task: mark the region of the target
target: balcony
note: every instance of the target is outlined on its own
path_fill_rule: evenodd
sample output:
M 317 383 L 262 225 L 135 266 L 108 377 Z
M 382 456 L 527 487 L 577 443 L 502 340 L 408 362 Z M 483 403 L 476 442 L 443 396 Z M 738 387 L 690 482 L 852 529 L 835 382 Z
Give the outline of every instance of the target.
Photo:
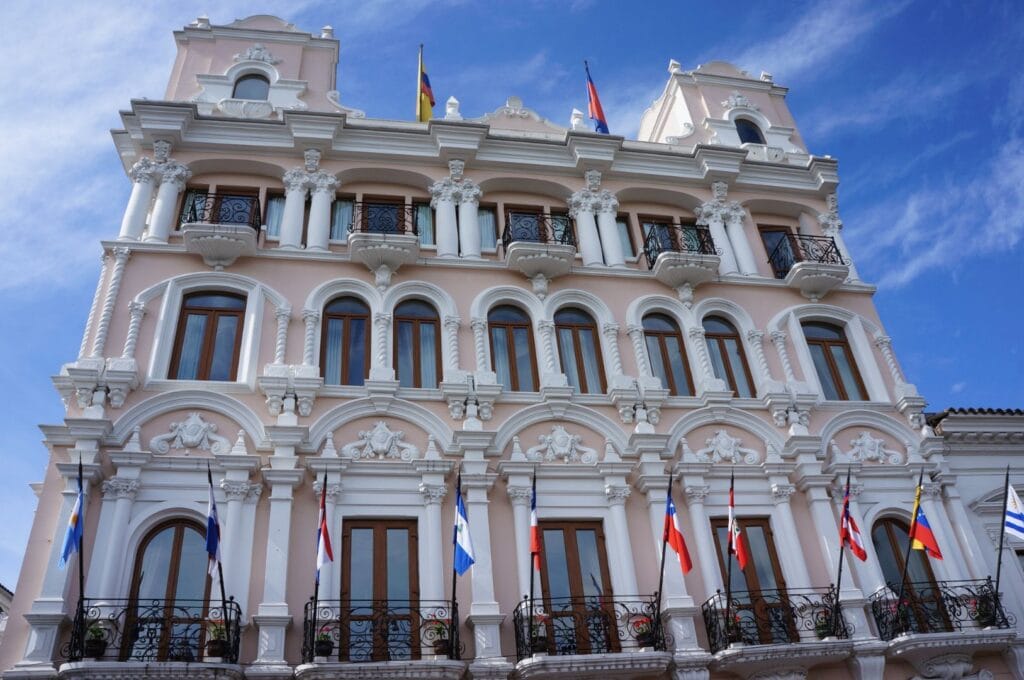
M 145 662 L 155 672 L 154 664 L 160 664 L 159 677 L 243 677 L 237 666 L 240 635 L 240 607 L 231 599 L 226 604 L 226 610 L 215 601 L 150 599 L 144 600 L 89 599 L 82 600 L 80 612 L 73 621 L 70 640 L 62 650 L 67 663 L 61 667 L 60 677 L 130 676 L 129 669 L 137 667 L 127 662 Z
M 776 278 L 783 279 L 788 286 L 799 289 L 803 295 L 813 301 L 817 301 L 846 280 L 849 273 L 849 266 L 842 257 L 833 238 L 792 234 L 788 232 L 778 243 L 769 255 L 769 262 Z
M 180 218 L 180 228 L 183 233 L 186 249 L 201 256 L 207 265 L 219 270 L 231 265 L 241 255 L 255 255 L 257 238 L 261 223 L 259 197 L 245 195 L 205 193 L 189 191 Z
M 375 275 L 377 288 L 383 291 L 390 285 L 392 275 L 403 265 L 415 262 L 419 252 L 419 242 L 416 228 L 414 207 L 410 205 L 380 202 L 356 202 L 353 206 L 353 216 L 349 231 L 348 245 L 351 259 L 368 267 Z
M 460 624 L 457 605 L 449 601 L 362 600 L 338 601 L 319 600 L 315 609 L 312 599 L 305 606 L 302 653 L 303 665 L 296 670 L 296 678 L 373 677 L 382 671 L 375 664 L 388 663 L 388 678 L 409 677 L 459 678 L 465 673 L 465 664 L 460 661 L 463 649 L 459 636 Z
M 501 237 L 507 265 L 531 279 L 535 292 L 543 299 L 547 295 L 548 282 L 552 279 L 570 272 L 576 253 L 576 243 L 572 225 L 568 217 L 533 211 L 508 210 L 505 216 L 505 228 Z
M 651 223 L 647 231 L 643 244 L 645 258 L 651 271 L 660 282 L 676 290 L 681 300 L 688 303 L 692 301 L 693 288 L 717 276 L 720 260 L 708 227 L 687 225 Z

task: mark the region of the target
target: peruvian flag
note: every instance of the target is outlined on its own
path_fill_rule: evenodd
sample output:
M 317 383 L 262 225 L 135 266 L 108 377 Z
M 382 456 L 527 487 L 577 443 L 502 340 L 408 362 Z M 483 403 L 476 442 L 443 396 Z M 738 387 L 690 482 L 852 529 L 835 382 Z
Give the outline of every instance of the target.
M 539 572 L 541 568 L 541 540 L 538 521 L 537 510 L 536 473 L 535 471 L 532 482 L 531 505 L 530 528 L 530 548 L 533 568 Z
M 680 530 L 678 516 L 672 497 L 670 484 L 667 496 L 666 513 L 664 523 L 663 542 L 670 546 L 678 555 L 683 575 L 687 574 L 692 568 L 692 563 L 682 534 Z
M 321 568 L 328 562 L 333 562 L 333 553 L 330 540 L 326 510 L 327 476 L 325 471 L 321 494 L 317 538 L 317 584 L 319 581 Z
M 844 496 L 841 523 L 841 532 L 840 534 L 841 546 L 847 546 L 853 554 L 862 561 L 866 561 L 867 556 L 862 537 L 857 524 L 852 516 L 850 512 L 850 480 L 848 475 Z
M 748 558 L 741 531 L 735 515 L 734 480 L 734 475 L 731 475 L 730 481 L 728 515 L 728 552 L 735 555 L 740 569 L 744 570 L 747 564 Z

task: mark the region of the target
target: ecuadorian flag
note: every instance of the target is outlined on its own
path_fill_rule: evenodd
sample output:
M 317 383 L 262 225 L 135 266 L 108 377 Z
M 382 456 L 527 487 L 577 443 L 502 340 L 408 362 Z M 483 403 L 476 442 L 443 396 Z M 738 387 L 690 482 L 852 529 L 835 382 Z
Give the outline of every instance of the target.
M 936 559 L 943 559 L 933 532 L 930 526 L 920 503 L 922 490 L 920 484 L 917 488 L 910 531 L 911 547 L 915 550 L 924 550 L 927 556 Z
M 429 121 L 433 116 L 433 108 L 435 101 L 428 76 L 426 72 L 423 57 L 423 47 L 421 44 L 419 49 L 418 72 L 418 89 L 416 107 L 416 116 L 418 121 L 425 122 Z

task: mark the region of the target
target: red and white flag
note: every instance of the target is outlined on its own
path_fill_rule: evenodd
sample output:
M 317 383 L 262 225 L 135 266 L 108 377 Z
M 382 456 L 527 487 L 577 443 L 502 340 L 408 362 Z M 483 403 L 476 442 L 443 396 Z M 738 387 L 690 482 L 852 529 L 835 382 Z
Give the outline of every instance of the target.
M 666 512 L 664 523 L 663 542 L 668 545 L 677 553 L 683 574 L 687 574 L 692 568 L 692 562 L 679 526 L 678 515 L 672 497 L 670 484 L 667 497 Z
M 850 481 L 848 475 L 844 496 L 840 535 L 841 547 L 844 546 L 848 547 L 852 553 L 862 561 L 866 561 L 867 555 L 862 537 L 857 524 L 852 516 L 850 512 Z
M 541 541 L 538 521 L 537 510 L 536 475 L 535 472 L 532 483 L 531 502 L 530 531 L 530 548 L 533 568 L 539 572 L 541 568 Z
M 741 570 L 745 569 L 748 560 L 747 554 L 742 535 L 738 522 L 735 516 L 734 478 L 731 474 L 729 494 L 728 519 L 728 527 L 729 553 L 735 555 L 739 566 Z
M 333 553 L 329 533 L 326 509 L 327 477 L 325 472 L 321 493 L 317 538 L 317 583 L 319 583 L 321 569 L 327 562 L 333 562 Z

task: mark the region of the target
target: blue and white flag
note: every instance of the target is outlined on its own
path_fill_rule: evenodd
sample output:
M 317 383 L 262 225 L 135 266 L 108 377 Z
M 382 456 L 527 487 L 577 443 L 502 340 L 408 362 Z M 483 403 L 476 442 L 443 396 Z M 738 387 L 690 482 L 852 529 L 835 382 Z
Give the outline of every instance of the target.
M 456 507 L 453 538 L 454 552 L 453 566 L 458 575 L 464 574 L 475 561 L 466 509 L 461 492 L 461 475 L 457 481 L 456 498 Z
M 1004 520 L 1006 533 L 1020 540 L 1024 540 L 1024 505 L 1012 485 L 1008 485 L 1006 496 L 1007 497 Z
M 208 572 L 211 576 L 215 576 L 217 572 L 217 568 L 221 560 L 220 543 L 221 530 L 214 495 L 212 478 L 212 474 L 208 463 L 208 479 L 209 493 L 207 519 L 206 544 L 206 550 L 209 556 Z
M 71 512 L 65 534 L 59 566 L 62 570 L 66 566 L 73 552 L 80 552 L 83 535 L 83 490 L 80 464 L 79 468 L 78 491 L 76 502 Z

